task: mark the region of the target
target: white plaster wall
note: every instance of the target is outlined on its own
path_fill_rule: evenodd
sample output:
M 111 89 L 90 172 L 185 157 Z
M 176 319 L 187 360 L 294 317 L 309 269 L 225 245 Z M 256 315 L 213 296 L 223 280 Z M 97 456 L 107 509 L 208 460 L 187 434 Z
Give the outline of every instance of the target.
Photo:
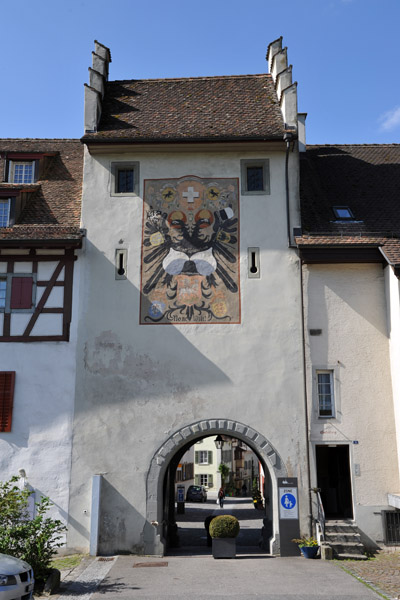
M 1 370 L 16 372 L 12 427 L 11 433 L 0 433 L 0 480 L 4 481 L 13 475 L 18 475 L 18 468 L 25 468 L 29 482 L 38 493 L 49 496 L 54 505 L 52 514 L 66 523 L 68 512 L 72 434 L 72 424 L 74 403 L 77 335 L 77 309 L 79 293 L 79 260 L 74 262 L 74 284 L 70 341 L 64 342 L 0 343 L 0 360 Z M 13 315 L 12 323 L 17 323 L 18 319 L 29 319 L 31 314 Z M 49 315 L 40 317 L 56 317 L 58 321 L 62 315 Z M 48 327 L 43 330 L 43 334 L 48 334 Z
M 312 445 L 350 443 L 350 457 L 355 517 L 363 531 L 373 540 L 383 540 L 381 520 L 373 514 L 387 507 L 387 493 L 397 488 L 398 472 L 390 365 L 389 343 L 387 326 L 384 275 L 382 266 L 378 264 L 341 264 L 337 265 L 309 265 L 304 268 L 304 280 L 306 329 L 322 329 L 322 334 L 317 336 L 307 336 L 307 361 L 310 422 Z M 335 390 L 337 411 L 335 419 L 321 419 L 316 416 L 317 400 L 312 367 L 335 369 Z M 355 472 L 355 464 L 359 465 L 360 475 Z M 313 465 L 314 482 L 316 486 L 315 464 Z
M 73 452 L 69 546 L 87 549 L 89 536 L 90 480 L 94 473 L 105 473 L 106 487 L 104 493 L 108 506 L 103 512 L 104 543 L 109 550 L 142 551 L 146 509 L 146 477 L 154 453 L 175 430 L 203 418 L 228 418 L 244 423 L 264 435 L 277 449 L 291 475 L 299 478 L 301 520 L 305 525 L 308 506 L 304 429 L 299 266 L 295 252 L 287 248 L 284 152 L 246 153 L 203 153 L 127 154 L 85 157 L 82 225 L 88 232 L 82 287 L 77 376 L 77 392 Z M 142 230 L 142 197 L 118 198 L 110 196 L 110 163 L 121 160 L 140 161 L 141 193 L 143 179 L 196 175 L 200 177 L 240 177 L 240 158 L 265 158 L 270 160 L 271 194 L 263 196 L 242 196 L 240 203 L 240 249 L 242 323 L 238 325 L 177 325 L 139 326 L 140 266 Z M 261 248 L 261 280 L 247 279 L 247 249 L 250 245 Z M 128 248 L 127 281 L 114 281 L 114 255 L 117 247 Z
M 399 279 L 395 276 L 391 267 L 385 268 L 385 280 L 387 304 L 388 322 L 388 327 L 390 343 L 390 355 L 395 417 L 397 446 L 398 460 L 400 466 L 400 284 Z M 400 493 L 400 481 L 397 485 L 391 492 L 396 493 Z

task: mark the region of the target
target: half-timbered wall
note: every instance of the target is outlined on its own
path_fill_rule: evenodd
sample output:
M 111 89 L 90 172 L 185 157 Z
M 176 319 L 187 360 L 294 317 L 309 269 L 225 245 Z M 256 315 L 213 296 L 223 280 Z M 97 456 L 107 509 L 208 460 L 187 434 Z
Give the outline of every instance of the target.
M 1 250 L 0 259 L 0 278 L 6 290 L 0 309 L 0 342 L 63 341 L 68 341 L 71 317 L 73 263 L 75 258 L 72 250 L 10 250 Z

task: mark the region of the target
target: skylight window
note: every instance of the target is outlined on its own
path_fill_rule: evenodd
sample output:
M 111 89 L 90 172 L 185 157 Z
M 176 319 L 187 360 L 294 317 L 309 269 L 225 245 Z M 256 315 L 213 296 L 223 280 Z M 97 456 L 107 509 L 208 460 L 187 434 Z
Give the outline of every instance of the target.
M 353 220 L 354 216 L 352 212 L 349 208 L 350 207 L 342 206 L 336 206 L 332 208 L 336 218 L 340 220 Z

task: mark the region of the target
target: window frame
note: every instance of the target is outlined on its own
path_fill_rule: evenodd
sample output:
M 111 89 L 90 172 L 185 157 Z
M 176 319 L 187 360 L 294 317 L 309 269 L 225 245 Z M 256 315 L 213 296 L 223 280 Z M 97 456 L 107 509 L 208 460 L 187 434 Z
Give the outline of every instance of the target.
M 139 187 L 140 179 L 140 163 L 137 161 L 121 161 L 117 162 L 111 162 L 111 184 L 110 195 L 114 197 L 132 197 L 140 195 L 140 185 Z M 133 173 L 133 192 L 117 192 L 118 180 L 118 172 L 121 170 L 127 170 L 132 169 Z
M 36 307 L 37 283 L 37 273 L 5 273 L 0 275 L 0 280 L 6 281 L 6 287 L 5 306 L 0 306 L 0 313 L 33 313 Z M 30 278 L 32 281 L 32 293 L 31 308 L 11 308 L 12 282 L 13 278 Z
M 334 369 L 326 368 L 316 368 L 315 371 L 316 400 L 318 419 L 329 419 L 336 418 L 336 412 L 335 389 L 335 373 Z M 330 379 L 329 383 L 330 387 L 331 409 L 331 414 L 321 414 L 321 410 L 327 410 L 322 407 L 321 397 L 327 394 L 320 393 L 319 375 L 325 375 L 329 373 Z
M 10 197 L 0 197 L 0 202 L 1 204 L 5 204 L 7 203 L 8 208 L 7 223 L 3 225 L 0 221 L 0 229 L 6 228 L 10 227 L 12 210 L 11 211 L 12 202 L 12 198 Z
M 270 195 L 270 176 L 269 159 L 264 158 L 262 159 L 240 159 L 241 173 L 241 195 Z M 248 190 L 248 182 L 247 169 L 250 167 L 261 167 L 263 172 L 263 190 Z
M 208 451 L 206 450 L 200 450 L 198 456 L 198 464 L 201 465 L 207 465 L 209 464 L 208 455 Z
M 13 183 L 17 185 L 28 185 L 36 182 L 37 178 L 37 161 L 33 159 L 26 159 L 20 158 L 22 159 L 10 159 L 8 169 L 8 182 Z M 32 165 L 32 180 L 28 182 L 24 181 L 18 182 L 15 181 L 15 166 L 20 164 L 27 165 Z

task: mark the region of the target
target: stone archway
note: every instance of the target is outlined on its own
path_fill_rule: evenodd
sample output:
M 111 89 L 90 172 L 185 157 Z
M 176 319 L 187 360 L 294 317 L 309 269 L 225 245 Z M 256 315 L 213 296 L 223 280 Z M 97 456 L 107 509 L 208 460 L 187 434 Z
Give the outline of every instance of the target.
M 204 437 L 221 434 L 228 435 L 239 439 L 246 443 L 262 460 L 269 472 L 273 491 L 277 492 L 277 477 L 288 477 L 286 466 L 277 451 L 267 439 L 253 428 L 236 421 L 224 419 L 210 419 L 199 421 L 183 427 L 171 435 L 153 456 L 147 478 L 146 501 L 146 525 L 143 535 L 143 541 L 145 554 L 164 555 L 165 543 L 162 537 L 163 501 L 163 479 L 169 464 L 172 459 L 179 450 L 191 442 L 195 442 Z M 278 524 L 276 516 L 273 530 L 278 537 Z M 279 511 L 273 510 L 274 516 Z M 273 493 L 275 499 L 277 494 Z

